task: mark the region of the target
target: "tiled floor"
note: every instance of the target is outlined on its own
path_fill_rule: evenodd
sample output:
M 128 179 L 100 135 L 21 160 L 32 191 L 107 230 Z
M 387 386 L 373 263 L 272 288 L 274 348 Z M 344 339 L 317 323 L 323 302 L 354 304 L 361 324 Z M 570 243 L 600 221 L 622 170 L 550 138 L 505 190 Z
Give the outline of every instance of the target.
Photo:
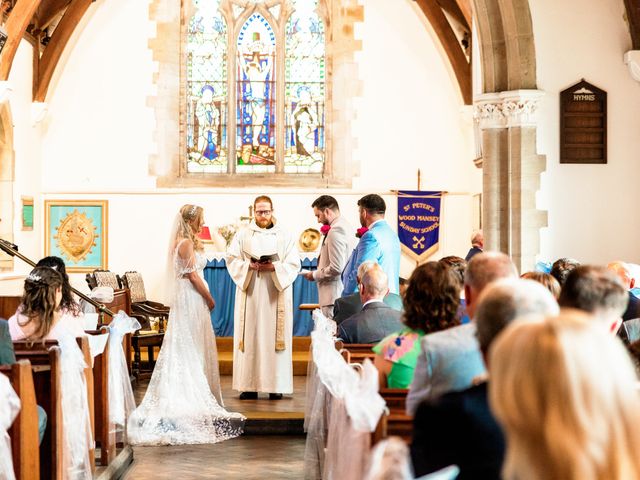
M 197 479 L 301 479 L 303 476 L 305 437 L 301 436 L 249 435 L 211 445 L 198 445 L 147 447 L 134 447 L 134 464 L 124 477 L 125 480 L 165 479 L 170 480 Z M 305 388 L 306 376 L 294 376 L 294 394 L 277 401 L 269 401 L 265 395 L 258 400 L 240 401 L 237 392 L 231 389 L 231 376 L 223 376 L 221 380 L 223 396 L 227 410 L 243 412 L 248 416 L 263 415 L 269 416 L 269 412 L 301 416 L 304 412 Z M 134 392 L 137 404 L 141 401 L 148 384 L 148 380 L 139 382 L 135 387 Z

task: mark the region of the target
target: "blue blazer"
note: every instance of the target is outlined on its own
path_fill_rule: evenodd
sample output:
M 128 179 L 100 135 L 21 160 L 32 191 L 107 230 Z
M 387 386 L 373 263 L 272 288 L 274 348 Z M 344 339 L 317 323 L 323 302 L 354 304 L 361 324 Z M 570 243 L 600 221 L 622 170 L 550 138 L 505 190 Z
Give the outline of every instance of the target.
M 385 220 L 380 220 L 371 227 L 361 238 L 346 266 L 342 276 L 344 288 L 342 297 L 358 292 L 357 275 L 358 268 L 364 261 L 373 261 L 379 264 L 388 277 L 390 293 L 399 294 L 400 246 L 398 235 Z

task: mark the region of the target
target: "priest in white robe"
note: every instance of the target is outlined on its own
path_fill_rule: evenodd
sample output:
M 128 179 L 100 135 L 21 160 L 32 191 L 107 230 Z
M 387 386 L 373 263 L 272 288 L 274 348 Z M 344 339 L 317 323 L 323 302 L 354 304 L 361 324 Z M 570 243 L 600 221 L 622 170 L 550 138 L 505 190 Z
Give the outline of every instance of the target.
M 237 233 L 230 246 L 227 257 L 227 269 L 236 286 L 234 326 L 233 389 L 241 392 L 240 399 L 256 399 L 258 392 L 270 393 L 270 399 L 278 399 L 293 392 L 292 343 L 293 321 L 293 309 L 292 286 L 300 269 L 300 258 L 292 236 L 278 224 L 272 215 L 272 202 L 267 196 L 259 196 L 254 203 L 255 220 L 246 228 Z

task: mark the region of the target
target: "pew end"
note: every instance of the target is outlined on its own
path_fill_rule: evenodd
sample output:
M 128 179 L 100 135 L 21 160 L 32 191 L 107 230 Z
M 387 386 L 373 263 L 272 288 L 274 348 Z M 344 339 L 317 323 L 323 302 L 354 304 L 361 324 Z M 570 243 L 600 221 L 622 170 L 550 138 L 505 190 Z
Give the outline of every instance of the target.
M 0 372 L 8 377 L 12 386 L 19 398 L 21 403 L 20 411 L 10 428 L 8 432 L 11 440 L 12 456 L 14 471 L 17 480 L 36 480 L 40 478 L 40 464 L 37 405 L 31 363 L 27 360 L 21 360 L 11 365 L 0 366 Z

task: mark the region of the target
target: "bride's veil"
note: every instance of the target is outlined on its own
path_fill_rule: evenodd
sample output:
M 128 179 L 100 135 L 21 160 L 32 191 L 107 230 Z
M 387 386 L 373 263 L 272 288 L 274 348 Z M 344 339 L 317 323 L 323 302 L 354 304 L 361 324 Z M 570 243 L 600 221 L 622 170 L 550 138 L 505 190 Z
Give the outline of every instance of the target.
M 174 299 L 174 295 L 176 291 L 176 283 L 180 274 L 176 268 L 176 249 L 180 241 L 185 238 L 189 238 L 191 228 L 179 211 L 174 218 L 168 240 L 166 251 L 166 261 L 165 276 L 161 287 L 162 297 L 167 305 L 173 306 Z

